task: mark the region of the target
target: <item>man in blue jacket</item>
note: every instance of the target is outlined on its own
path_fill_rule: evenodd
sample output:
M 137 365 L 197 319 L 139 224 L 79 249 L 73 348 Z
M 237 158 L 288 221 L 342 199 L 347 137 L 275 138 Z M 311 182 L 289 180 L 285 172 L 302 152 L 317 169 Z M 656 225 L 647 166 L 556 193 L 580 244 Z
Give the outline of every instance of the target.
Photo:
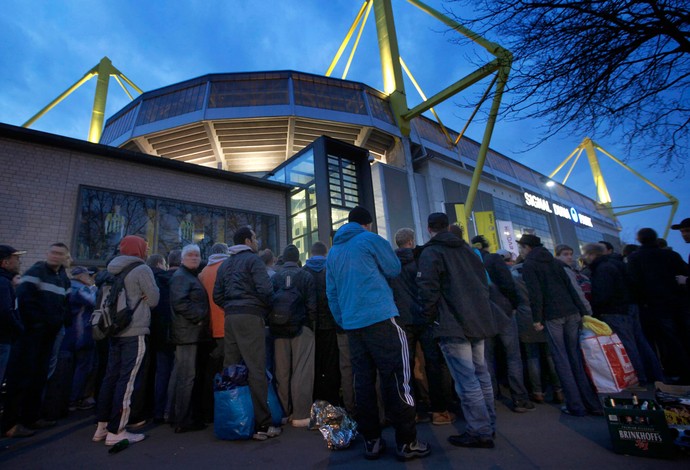
M 410 386 L 411 375 L 407 343 L 405 333 L 395 320 L 398 315 L 392 292 L 386 281 L 400 274 L 400 263 L 387 240 L 370 232 L 372 220 L 370 213 L 363 207 L 357 206 L 349 213 L 348 222 L 337 231 L 327 261 L 327 293 L 330 309 L 336 321 L 348 334 L 355 385 L 356 409 L 358 426 L 365 439 L 365 459 L 378 459 L 385 448 L 385 442 L 382 438 L 376 396 L 376 376 L 378 370 L 386 412 L 396 430 L 397 457 L 402 460 L 424 457 L 430 454 L 430 447 L 425 443 L 417 440 L 415 421 L 415 405 Z

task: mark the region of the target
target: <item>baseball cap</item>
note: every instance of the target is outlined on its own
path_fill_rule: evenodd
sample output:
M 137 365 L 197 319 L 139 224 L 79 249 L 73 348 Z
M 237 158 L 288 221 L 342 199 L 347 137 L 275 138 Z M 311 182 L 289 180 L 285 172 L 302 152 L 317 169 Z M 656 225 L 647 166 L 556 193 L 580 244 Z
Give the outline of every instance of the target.
M 8 245 L 0 245 L 0 260 L 3 259 L 11 257 L 9 256 L 18 255 L 23 255 L 27 253 L 26 251 L 21 250 L 17 250 L 14 248 Z
M 686 228 L 690 228 L 690 218 L 687 218 L 682 220 L 679 224 L 675 224 L 671 226 L 671 229 L 676 230 L 678 230 Z

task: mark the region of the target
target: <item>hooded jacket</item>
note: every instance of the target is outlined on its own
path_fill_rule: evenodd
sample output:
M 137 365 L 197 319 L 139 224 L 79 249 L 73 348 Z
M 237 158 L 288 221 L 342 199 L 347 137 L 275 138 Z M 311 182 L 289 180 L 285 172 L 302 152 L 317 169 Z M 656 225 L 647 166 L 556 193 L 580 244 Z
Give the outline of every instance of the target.
M 171 333 L 171 342 L 176 345 L 195 344 L 208 338 L 209 302 L 208 296 L 202 284 L 197 277 L 196 273 L 182 265 L 176 270 L 171 279 L 170 286 L 170 302 L 173 313 Z
M 277 293 L 282 287 L 286 285 L 286 278 L 290 275 L 291 283 L 301 295 L 302 302 L 300 311 L 296 315 L 291 316 L 287 324 L 283 325 L 270 325 L 270 329 L 272 334 L 277 337 L 293 337 L 300 334 L 302 327 L 306 326 L 313 329 L 313 325 L 316 319 L 316 294 L 314 280 L 311 274 L 307 271 L 299 267 L 298 262 L 286 261 L 282 267 L 271 279 L 274 291 Z
M 12 284 L 12 280 L 16 274 L 0 267 L 0 344 L 12 344 L 24 329 L 18 310 L 15 308 L 16 302 L 15 290 Z
M 216 304 L 223 307 L 225 315 L 236 314 L 251 314 L 258 315 L 265 319 L 271 307 L 273 295 L 273 288 L 264 263 L 247 245 L 241 244 L 229 247 L 230 257 L 223 262 L 218 269 L 217 276 L 213 291 L 213 299 Z
M 418 271 L 413 249 L 409 248 L 402 248 L 395 251 L 396 254 L 401 264 L 401 271 L 400 275 L 390 280 L 389 283 L 393 292 L 394 299 L 400 315 L 400 320 L 403 325 L 420 325 L 427 324 L 426 319 L 422 316 L 421 307 L 418 297 L 418 288 L 416 282 L 417 273 Z
M 327 258 L 327 295 L 330 309 L 337 324 L 346 330 L 359 329 L 399 315 L 387 279 L 393 278 L 400 273 L 400 263 L 389 243 L 379 235 L 369 232 L 361 225 L 355 222 L 350 222 L 339 228 L 334 237 L 333 244 Z
M 215 282 L 217 278 L 218 270 L 221 265 L 230 255 L 228 254 L 219 253 L 210 255 L 207 266 L 203 269 L 199 275 L 199 279 L 203 285 L 208 295 L 210 308 L 210 325 L 211 333 L 213 338 L 224 338 L 224 309 L 213 301 L 213 293 Z
M 434 337 L 456 337 L 468 339 L 483 339 L 495 336 L 499 331 L 490 305 L 488 280 L 482 260 L 475 254 L 466 242 L 448 231 L 444 231 L 437 234 L 423 246 L 418 261 L 417 283 L 423 314 L 429 322 L 434 322 Z
M 24 325 L 27 329 L 34 328 L 53 328 L 58 329 L 70 320 L 67 296 L 70 289 L 70 281 L 62 265 L 56 270 L 50 268 L 44 260 L 36 263 L 24 273 L 16 290 L 16 296 L 21 317 Z
M 315 255 L 307 260 L 303 269 L 309 272 L 313 276 L 316 295 L 316 330 L 331 330 L 336 328 L 336 324 L 331 313 L 328 303 L 328 299 L 326 293 L 326 265 L 327 259 L 325 256 Z
M 541 246 L 532 249 L 525 258 L 523 270 L 523 278 L 528 290 L 534 323 L 538 323 L 577 314 L 584 315 L 588 313 L 573 286 L 566 272 L 549 251 Z
M 480 254 L 485 266 L 486 271 L 489 276 L 492 283 L 497 287 L 500 292 L 510 303 L 511 309 L 516 309 L 520 302 L 514 281 L 509 268 L 502 256 L 496 253 L 490 253 L 484 249 L 480 249 Z
M 71 281 L 71 289 L 68 298 L 72 318 L 70 326 L 65 329 L 65 335 L 61 347 L 62 350 L 74 352 L 75 351 L 92 349 L 95 344 L 92 334 L 91 316 L 96 305 L 97 291 L 95 287 L 87 285 L 78 280 L 73 278 Z
M 131 324 L 116 336 L 121 337 L 131 337 L 135 336 L 146 335 L 150 333 L 151 309 L 158 304 L 160 297 L 159 289 L 156 284 L 152 270 L 146 264 L 141 264 L 128 273 L 124 281 L 128 305 L 133 308 L 141 298 L 142 300 L 134 311 Z M 122 272 L 129 264 L 136 262 L 142 262 L 141 258 L 135 256 L 121 255 L 114 258 L 107 266 L 107 271 L 115 276 Z

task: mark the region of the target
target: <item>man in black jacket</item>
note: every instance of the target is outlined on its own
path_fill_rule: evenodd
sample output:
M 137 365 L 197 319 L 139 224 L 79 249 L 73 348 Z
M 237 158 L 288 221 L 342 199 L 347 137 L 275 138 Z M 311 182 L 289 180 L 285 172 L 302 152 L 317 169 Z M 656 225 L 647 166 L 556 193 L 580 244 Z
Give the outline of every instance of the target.
M 512 319 L 495 338 L 488 338 L 485 342 L 485 355 L 491 376 L 495 394 L 499 395 L 495 371 L 495 359 L 496 341 L 500 341 L 506 353 L 506 362 L 509 388 L 511 393 L 513 411 L 521 413 L 536 410 L 535 406 L 529 399 L 527 390 L 524 384 L 524 375 L 519 340 L 517 320 L 513 312 L 519 305 L 519 299 L 514 280 L 504 259 L 501 255 L 488 252 L 489 244 L 485 237 L 478 235 L 471 240 L 473 246 L 479 249 L 487 273 L 491 282 L 500 293 L 495 292 L 494 296 L 502 295 L 509 302 L 501 302 L 502 305 L 510 306 L 511 311 L 505 313 Z
M 649 368 L 651 374 L 660 369 L 657 359 L 642 332 L 638 317 L 631 314 L 630 308 L 631 300 L 629 290 L 629 283 L 625 265 L 615 257 L 606 253 L 604 245 L 597 243 L 588 243 L 582 249 L 583 257 L 591 272 L 592 293 L 591 302 L 594 316 L 608 324 L 621 341 L 628 357 L 637 374 L 640 384 L 652 383 L 656 380 L 662 380 L 663 376 L 655 376 L 647 377 L 645 363 L 656 362 L 656 367 Z
M 472 251 L 466 242 L 448 231 L 449 222 L 446 213 L 432 213 L 428 219 L 428 231 L 432 238 L 423 248 L 419 256 L 417 281 L 423 314 L 433 326 L 434 332 L 456 385 L 467 427 L 466 432 L 461 435 L 449 437 L 449 442 L 455 446 L 494 448 L 495 420 L 494 396 L 490 377 L 484 357 L 484 340 L 497 334 L 499 329 L 490 304 L 488 283 L 482 262 Z
M 209 318 L 209 305 L 208 296 L 202 284 L 196 276 L 201 260 L 199 245 L 190 244 L 182 248 L 182 266 L 173 274 L 170 285 L 170 302 L 173 314 L 171 333 L 171 342 L 176 345 L 175 354 L 175 367 L 173 375 L 175 383 L 174 410 L 175 433 L 200 430 L 205 428 L 201 414 L 201 375 L 204 370 L 202 356 L 199 352 L 199 343 L 210 339 L 208 328 Z
M 248 369 L 248 382 L 252 397 L 256 429 L 253 438 L 262 441 L 280 434 L 282 428 L 271 426 L 271 416 L 268 404 L 268 383 L 266 375 L 265 320 L 270 310 L 273 296 L 273 288 L 264 263 L 257 255 L 258 245 L 255 232 L 248 227 L 240 227 L 233 236 L 234 245 L 229 248 L 230 257 L 220 266 L 214 288 L 213 299 L 216 304 L 223 307 L 225 312 L 225 326 L 224 363 L 226 367 L 244 361 Z
M 9 359 L 12 346 L 23 330 L 23 325 L 20 318 L 19 313 L 15 307 L 15 289 L 13 281 L 15 277 L 19 274 L 21 263 L 19 257 L 27 252 L 19 251 L 8 245 L 0 245 L 0 384 L 3 383 L 6 369 Z
M 13 347 L 7 374 L 7 397 L 3 420 L 3 429 L 8 437 L 23 437 L 32 433 L 26 428 L 42 428 L 54 425 L 55 422 L 41 419 L 40 414 L 43 391 L 47 381 L 49 363 L 56 337 L 69 314 L 69 305 L 67 299 L 70 287 L 70 282 L 64 269 L 69 250 L 64 243 L 55 243 L 49 247 L 45 261 L 37 262 L 23 274 L 16 292 L 20 315 L 26 330 Z
M 634 300 L 640 307 L 640 318 L 644 332 L 650 342 L 659 349 L 662 363 L 666 377 L 673 381 L 690 384 L 690 315 L 686 288 L 678 284 L 676 276 L 688 276 L 688 267 L 679 254 L 673 251 L 659 248 L 656 243 L 657 235 L 651 227 L 638 230 L 637 238 L 641 245 L 640 249 L 628 256 L 628 266 Z
M 528 289 L 534 324 L 534 328 L 538 331 L 546 329 L 550 348 L 566 400 L 566 405 L 561 411 L 574 416 L 583 416 L 588 412 L 598 415 L 602 414 L 601 405 L 586 375 L 579 348 L 579 334 L 583 315 L 587 314 L 586 310 L 565 271 L 549 252 L 543 246 L 539 237 L 525 233 L 518 242 L 521 256 L 525 259 L 523 270 L 523 278 Z
M 288 307 L 290 315 L 286 323 L 281 325 L 274 325 L 269 322 L 270 330 L 275 339 L 275 370 L 278 396 L 286 414 L 292 416 L 291 423 L 293 427 L 305 427 L 309 424 L 314 382 L 314 323 L 316 319 L 316 292 L 312 275 L 299 267 L 299 251 L 295 245 L 288 245 L 283 252 L 284 265 L 271 279 L 277 302 L 284 293 L 288 299 L 296 300 Z M 294 289 L 295 296 L 290 293 Z

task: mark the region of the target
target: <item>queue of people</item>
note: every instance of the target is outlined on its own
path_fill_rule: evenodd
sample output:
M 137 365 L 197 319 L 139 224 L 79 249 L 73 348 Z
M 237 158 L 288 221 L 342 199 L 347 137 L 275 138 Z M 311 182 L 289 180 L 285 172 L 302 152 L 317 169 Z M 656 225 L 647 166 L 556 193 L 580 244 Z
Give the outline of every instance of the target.
M 213 419 L 213 377 L 225 367 L 245 363 L 255 419 L 254 440 L 263 441 L 281 435 L 282 427 L 273 423 L 267 401 L 271 374 L 288 423 L 297 428 L 309 427 L 311 402 L 321 399 L 345 408 L 355 418 L 365 443 L 364 458 L 377 460 L 386 449 L 381 429 L 390 423 L 395 431 L 395 453 L 401 461 L 429 456 L 432 446 L 417 438 L 417 424 L 452 425 L 461 411 L 465 424 L 464 432 L 449 437 L 451 445 L 475 448 L 495 448 L 496 406 L 504 382 L 509 395 L 505 403 L 516 413 L 533 412 L 549 398 L 570 416 L 602 415 L 602 405 L 586 373 L 578 343 L 584 314 L 605 321 L 620 338 L 643 386 L 658 380 L 690 384 L 690 297 L 687 263 L 675 252 L 659 244 L 656 232 L 648 227 L 637 232 L 639 247 L 627 246 L 621 256 L 606 242 L 584 244 L 580 266 L 573 261 L 574 248 L 559 244 L 551 254 L 536 234 L 525 234 L 519 239 L 520 257 L 503 250 L 491 254 L 487 240 L 479 235 L 467 243 L 459 226 L 450 224 L 446 213 L 431 213 L 427 226 L 430 241 L 418 247 L 413 229 L 400 229 L 395 236 L 396 250 L 372 231 L 372 215 L 359 205 L 349 213 L 348 222 L 335 233 L 331 250 L 322 242 L 314 243 L 311 256 L 302 267 L 298 248 L 289 244 L 277 262 L 270 250 L 260 251 L 254 230 L 244 226 L 234 233 L 232 246 L 217 242 L 208 260 L 202 260 L 200 248 L 192 243 L 165 255 L 149 255 L 146 240 L 129 234 L 120 240 L 118 253 L 101 273 L 82 266 L 70 267 L 68 246 L 58 242 L 50 246 L 45 258 L 19 276 L 22 251 L 0 244 L 0 382 L 7 381 L 2 420 L 3 436 L 30 437 L 39 429 L 56 425 L 54 417 L 42 412 L 52 383 L 67 391 L 63 403 L 68 411 L 96 409 L 97 426 L 92 440 L 111 446 L 126 439 L 132 444 L 146 437 L 136 431 L 149 422 L 170 424 L 174 433 L 197 432 Z M 128 327 L 99 342 L 92 337 L 92 313 L 103 307 L 103 290 L 121 276 L 131 316 Z M 674 226 L 690 244 L 690 218 Z M 505 375 L 497 364 L 505 363 Z

